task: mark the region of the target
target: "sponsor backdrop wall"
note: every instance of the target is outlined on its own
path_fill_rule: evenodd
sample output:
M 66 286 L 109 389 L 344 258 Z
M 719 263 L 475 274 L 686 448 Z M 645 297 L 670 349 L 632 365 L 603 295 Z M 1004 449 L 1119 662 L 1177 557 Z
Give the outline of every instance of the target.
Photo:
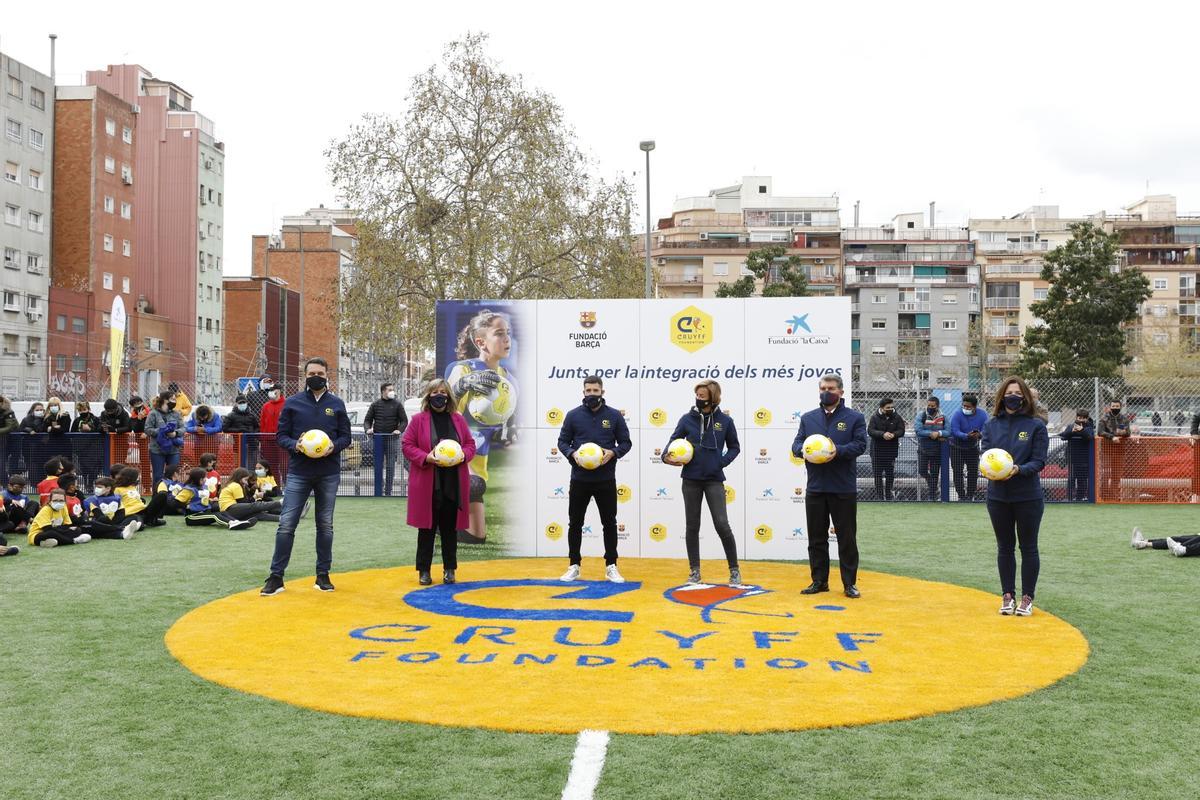
M 678 420 L 692 408 L 694 383 L 710 377 L 722 384 L 722 408 L 734 419 L 742 453 L 726 470 L 726 495 L 730 520 L 743 558 L 806 559 L 807 534 L 804 516 L 805 468 L 789 451 L 802 412 L 817 406 L 819 376 L 829 371 L 841 374 L 850 393 L 850 301 L 847 297 L 656 300 L 560 300 L 439 303 L 438 363 L 443 375 L 455 360 L 453 333 L 483 307 L 509 315 L 521 362 L 503 363 L 519 383 L 517 403 L 507 433 L 516 436 L 489 480 L 489 516 L 503 518 L 501 534 L 512 555 L 565 557 L 570 465 L 557 448 L 563 415 L 581 402 L 583 376 L 601 374 L 608 404 L 624 413 L 634 447 L 617 466 L 620 551 L 623 556 L 684 558 L 684 519 L 678 468 L 661 463 L 661 455 Z M 583 555 L 602 556 L 601 526 L 593 503 L 584 524 Z M 723 557 L 706 509 L 702 516 L 702 558 Z

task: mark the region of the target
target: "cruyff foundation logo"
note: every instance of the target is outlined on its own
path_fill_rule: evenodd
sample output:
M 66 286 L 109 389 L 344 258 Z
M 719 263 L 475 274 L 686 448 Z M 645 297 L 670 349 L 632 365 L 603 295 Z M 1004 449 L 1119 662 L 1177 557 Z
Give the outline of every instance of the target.
M 671 317 L 669 335 L 670 341 L 677 346 L 689 352 L 695 352 L 711 343 L 714 337 L 714 327 L 711 315 L 694 306 L 689 306 Z

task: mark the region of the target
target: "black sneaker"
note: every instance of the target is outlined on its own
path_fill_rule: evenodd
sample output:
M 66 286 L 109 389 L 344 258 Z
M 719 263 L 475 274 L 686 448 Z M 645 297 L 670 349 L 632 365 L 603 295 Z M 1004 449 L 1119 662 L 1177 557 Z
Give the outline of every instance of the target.
M 314 588 L 323 592 L 332 592 L 335 588 L 331 582 L 328 573 L 319 573 L 316 577 Z
M 13 556 L 17 556 L 20 552 L 20 548 L 17 546 L 0 546 L 0 557 Z
M 269 576 L 260 592 L 260 596 L 273 596 L 283 592 L 285 588 L 282 576 L 272 574 Z
M 419 573 L 419 584 L 423 586 L 428 586 L 432 584 L 432 580 L 430 572 L 424 571 Z
M 445 569 L 443 577 L 443 583 L 448 584 L 454 584 L 456 580 L 455 570 L 451 569 Z

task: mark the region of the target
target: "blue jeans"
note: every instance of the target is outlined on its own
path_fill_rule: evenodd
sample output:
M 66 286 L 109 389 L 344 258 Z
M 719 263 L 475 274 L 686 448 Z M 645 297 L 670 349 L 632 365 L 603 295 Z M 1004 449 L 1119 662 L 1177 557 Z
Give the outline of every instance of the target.
M 177 465 L 180 460 L 180 454 L 177 448 L 173 453 L 166 455 L 159 453 L 149 452 L 152 468 L 152 472 L 151 493 L 156 488 L 167 466 Z
M 333 537 L 333 520 L 336 495 L 340 480 L 340 474 L 312 477 L 288 473 L 283 503 L 275 539 L 274 553 L 270 569 L 272 575 L 283 576 L 290 560 L 295 531 L 304 505 L 310 495 L 315 495 L 317 574 L 327 573 L 331 570 Z

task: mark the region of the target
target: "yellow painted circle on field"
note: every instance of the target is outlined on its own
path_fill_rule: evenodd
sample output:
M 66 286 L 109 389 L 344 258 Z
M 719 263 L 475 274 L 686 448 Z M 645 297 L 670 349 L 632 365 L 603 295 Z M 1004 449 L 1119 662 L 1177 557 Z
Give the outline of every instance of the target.
M 605 583 L 599 560 L 585 561 L 583 582 L 562 584 L 560 560 L 515 559 L 461 564 L 458 584 L 419 587 L 411 567 L 335 574 L 336 593 L 314 592 L 311 577 L 290 581 L 284 594 L 262 599 L 256 590 L 233 595 L 190 611 L 166 633 L 166 646 L 189 670 L 218 684 L 308 708 L 349 715 L 495 730 L 569 733 L 591 728 L 628 733 L 762 732 L 863 724 L 923 716 L 1013 698 L 1047 686 L 1082 667 L 1089 645 L 1077 629 L 1040 609 L 1029 618 L 1000 617 L 997 597 L 977 590 L 879 573 L 860 574 L 861 599 L 852 601 L 835 592 L 808 597 L 798 593 L 810 581 L 806 564 L 742 563 L 743 585 L 686 585 L 687 563 L 675 560 L 622 559 L 626 584 Z M 723 576 L 724 564 L 705 563 L 704 572 Z

